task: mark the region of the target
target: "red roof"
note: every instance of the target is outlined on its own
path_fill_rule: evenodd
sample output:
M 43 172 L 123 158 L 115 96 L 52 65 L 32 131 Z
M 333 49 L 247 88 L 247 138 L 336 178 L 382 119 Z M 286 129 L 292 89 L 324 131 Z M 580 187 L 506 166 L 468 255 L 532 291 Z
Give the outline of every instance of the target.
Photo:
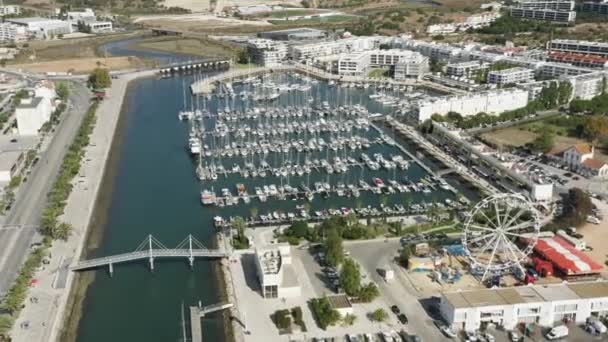
M 541 255 L 545 259 L 552 262 L 561 272 L 567 275 L 578 275 L 598 273 L 604 268 L 601 265 L 597 263 L 586 254 L 576 249 L 560 236 L 556 236 L 551 238 L 545 238 L 539 239 L 534 249 L 535 252 Z
M 554 51 L 549 52 L 549 58 L 552 60 L 562 62 L 579 62 L 586 63 L 605 64 L 608 62 L 608 58 L 599 56 L 579 53 L 566 52 Z
M 583 163 L 586 167 L 592 169 L 596 169 L 598 170 L 602 168 L 605 164 L 605 163 L 599 160 L 593 158 L 589 158 L 585 160 L 584 159 Z

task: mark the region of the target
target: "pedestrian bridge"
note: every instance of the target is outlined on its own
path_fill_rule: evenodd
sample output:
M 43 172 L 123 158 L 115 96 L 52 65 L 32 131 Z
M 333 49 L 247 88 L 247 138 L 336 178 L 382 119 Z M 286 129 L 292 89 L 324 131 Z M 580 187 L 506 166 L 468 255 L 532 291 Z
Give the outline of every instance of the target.
M 168 248 L 150 234 L 137 248 L 135 251 L 126 253 L 80 261 L 75 265 L 71 267 L 71 271 L 80 271 L 108 266 L 111 276 L 113 273 L 113 265 L 140 260 L 148 260 L 151 270 L 154 270 L 154 259 L 159 258 L 186 258 L 192 267 L 195 258 L 210 258 L 215 259 L 228 257 L 229 253 L 220 249 L 212 250 L 207 248 L 194 237 L 191 234 L 174 248 Z

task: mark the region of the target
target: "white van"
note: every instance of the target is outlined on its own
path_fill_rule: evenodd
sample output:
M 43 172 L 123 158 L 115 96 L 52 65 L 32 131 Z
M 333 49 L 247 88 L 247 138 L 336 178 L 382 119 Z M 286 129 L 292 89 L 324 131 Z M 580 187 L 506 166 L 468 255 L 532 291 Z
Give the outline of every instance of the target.
M 546 337 L 547 339 L 552 340 L 560 339 L 568 336 L 569 332 L 568 328 L 564 325 L 560 325 L 551 329 L 547 334 Z

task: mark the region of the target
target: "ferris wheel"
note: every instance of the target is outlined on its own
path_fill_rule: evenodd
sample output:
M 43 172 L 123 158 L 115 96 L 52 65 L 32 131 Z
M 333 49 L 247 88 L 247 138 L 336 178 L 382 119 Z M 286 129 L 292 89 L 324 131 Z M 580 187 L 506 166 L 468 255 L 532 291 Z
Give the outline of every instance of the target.
M 523 195 L 517 194 L 495 194 L 484 199 L 476 204 L 465 224 L 462 242 L 467 256 L 471 264 L 471 268 L 482 273 L 482 282 L 488 276 L 500 274 L 511 271 L 518 270 L 525 274 L 522 264 L 532 251 L 539 237 L 541 221 L 539 213 Z

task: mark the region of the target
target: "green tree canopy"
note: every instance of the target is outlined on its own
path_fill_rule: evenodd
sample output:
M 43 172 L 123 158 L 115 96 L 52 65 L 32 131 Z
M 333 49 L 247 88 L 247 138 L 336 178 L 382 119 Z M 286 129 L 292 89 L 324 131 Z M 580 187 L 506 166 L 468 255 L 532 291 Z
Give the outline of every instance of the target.
M 111 86 L 111 78 L 108 69 L 104 68 L 96 68 L 89 76 L 88 82 L 90 87 L 97 89 L 102 89 L 107 88 Z
M 385 321 L 388 317 L 388 314 L 384 309 L 380 308 L 374 311 L 369 314 L 369 317 L 372 321 L 381 322 Z
M 340 275 L 341 284 L 346 294 L 350 296 L 358 296 L 361 288 L 361 277 L 359 267 L 353 259 L 347 258 L 343 263 Z
M 540 151 L 544 153 L 549 152 L 553 148 L 555 140 L 555 136 L 553 132 L 549 129 L 545 129 L 544 131 L 540 133 L 532 143 L 535 150 Z
M 324 245 L 325 247 L 326 259 L 329 265 L 336 266 L 340 265 L 344 259 L 344 251 L 342 243 L 342 239 L 338 230 L 334 228 L 327 231 L 327 236 Z

